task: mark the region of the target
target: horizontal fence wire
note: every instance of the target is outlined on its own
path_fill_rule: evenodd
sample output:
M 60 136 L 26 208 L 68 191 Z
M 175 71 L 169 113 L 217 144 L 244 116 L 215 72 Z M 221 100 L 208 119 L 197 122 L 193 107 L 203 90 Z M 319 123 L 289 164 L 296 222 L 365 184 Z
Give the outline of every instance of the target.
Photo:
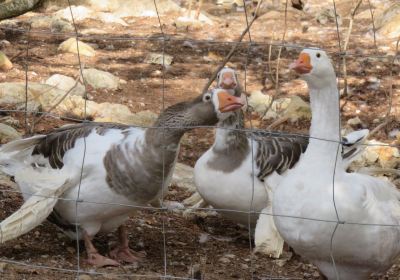
M 244 211 L 221 208 L 199 207 L 188 207 L 183 205 L 178 208 L 170 207 L 164 203 L 164 192 L 162 196 L 161 206 L 139 206 L 128 204 L 84 200 L 79 196 L 85 162 L 86 148 L 86 137 L 84 137 L 85 145 L 82 161 L 78 193 L 76 199 L 70 199 L 61 197 L 47 196 L 10 189 L 1 188 L 0 192 L 7 193 L 17 193 L 28 197 L 33 196 L 44 198 L 57 198 L 57 201 L 69 201 L 75 203 L 76 213 L 77 265 L 76 269 L 70 269 L 34 264 L 0 257 L 1 262 L 38 269 L 44 269 L 76 274 L 77 279 L 82 274 L 89 274 L 95 276 L 134 277 L 141 279 L 153 278 L 162 279 L 184 279 L 193 280 L 199 278 L 191 278 L 174 276 L 168 274 L 167 259 L 166 226 L 164 219 L 162 220 L 163 260 L 163 275 L 140 274 L 130 273 L 105 273 L 80 269 L 80 254 L 78 213 L 79 205 L 85 204 L 119 206 L 146 211 L 158 211 L 162 214 L 172 211 L 207 211 L 239 213 L 248 214 L 249 244 L 251 264 L 250 269 L 251 279 L 254 279 L 254 266 L 252 250 L 252 237 L 250 219 L 252 215 L 264 215 L 277 217 L 335 224 L 335 229 L 332 234 L 331 243 L 331 254 L 333 263 L 335 263 L 333 242 L 336 230 L 340 226 L 400 227 L 400 224 L 380 224 L 347 220 L 341 220 L 335 202 L 335 179 L 336 161 L 333 170 L 333 201 L 337 219 L 320 219 L 312 217 L 295 216 L 278 213 L 267 213 L 253 210 L 255 168 L 253 163 L 252 188 L 252 196 L 249 211 Z M 75 32 L 55 32 L 12 27 L 0 26 L 0 31 L 20 33 L 26 35 L 26 54 L 24 58 L 25 74 L 25 108 L 20 110 L 0 109 L 4 113 L 25 113 L 25 127 L 28 127 L 28 114 L 87 124 L 97 123 L 87 119 L 87 98 L 85 98 L 83 118 L 73 118 L 50 112 L 28 110 L 28 93 L 29 89 L 28 76 L 29 57 L 33 54 L 29 50 L 30 43 L 33 39 L 31 35 L 44 35 L 52 38 L 69 37 L 73 36 L 77 39 L 91 41 L 99 40 L 106 41 L 141 41 L 162 43 L 163 63 L 162 88 L 162 97 L 161 104 L 163 111 L 165 107 L 165 49 L 170 42 L 183 42 L 188 41 L 196 44 L 213 45 L 225 45 L 230 46 L 238 44 L 245 49 L 247 54 L 244 66 L 245 75 L 244 84 L 245 92 L 247 85 L 247 72 L 250 54 L 254 48 L 265 46 L 271 46 L 279 48 L 278 64 L 282 48 L 297 50 L 308 48 L 318 49 L 319 46 L 295 44 L 285 41 L 285 32 L 281 41 L 262 42 L 254 41 L 249 30 L 248 35 L 248 41 L 241 42 L 182 38 L 176 35 L 167 34 L 163 30 L 162 21 L 157 9 L 157 1 L 153 0 L 158 19 L 161 34 L 150 36 L 137 36 L 89 35 L 80 33 L 75 23 L 70 1 L 68 0 L 71 16 Z M 250 128 L 232 128 L 212 126 L 195 126 L 177 127 L 127 125 L 127 129 L 133 128 L 170 130 L 177 129 L 212 129 L 216 128 L 247 133 L 250 138 L 252 156 L 254 160 L 253 149 L 255 138 L 253 133 L 261 133 L 270 137 L 299 137 L 337 143 L 338 147 L 336 160 L 340 155 L 340 147 L 347 143 L 340 141 L 313 137 L 303 134 L 254 128 L 250 117 Z M 393 54 L 380 54 L 378 49 L 371 53 L 365 53 L 361 54 L 342 49 L 339 27 L 336 16 L 336 26 L 331 30 L 337 32 L 338 51 L 327 51 L 332 56 L 338 58 L 341 62 L 345 57 L 390 60 L 393 64 L 398 57 L 398 53 Z M 261 276 L 265 273 L 259 273 L 258 279 L 302 279 L 293 277 L 274 276 L 273 267 L 268 276 Z M 399 144 L 373 143 L 363 143 L 359 144 L 366 147 L 371 146 L 394 147 L 398 148 Z M 79 49 L 77 40 L 79 76 L 83 77 L 83 66 L 80 58 Z M 336 74 L 339 78 L 343 76 L 339 63 L 339 70 Z M 286 22 L 288 1 L 286 0 L 285 13 L 285 26 Z M 246 23 L 249 27 L 249 19 L 245 8 Z M 332 0 L 333 7 L 336 15 L 335 0 Z M 163 169 L 163 185 L 166 175 Z M 2 231 L 0 227 L 0 242 L 2 239 Z M 85 79 L 82 80 L 86 89 Z M 164 163 L 164 153 L 161 159 Z

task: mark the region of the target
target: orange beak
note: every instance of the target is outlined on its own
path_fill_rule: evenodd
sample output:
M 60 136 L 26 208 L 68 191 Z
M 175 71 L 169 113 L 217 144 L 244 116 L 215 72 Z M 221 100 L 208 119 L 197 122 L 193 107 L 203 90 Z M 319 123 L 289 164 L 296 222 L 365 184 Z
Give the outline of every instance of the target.
M 235 77 L 234 79 L 234 74 L 230 72 L 225 72 L 227 73 L 222 74 L 222 78 L 221 85 L 220 83 L 221 88 L 226 89 L 234 89 L 236 86 Z
M 219 111 L 223 113 L 233 111 L 238 109 L 242 107 L 244 104 L 243 100 L 241 98 L 234 96 L 225 91 L 218 92 L 219 107 Z
M 289 68 L 295 71 L 300 74 L 305 74 L 310 73 L 312 69 L 311 60 L 309 54 L 305 53 L 300 53 L 299 58 L 294 62 L 290 64 Z

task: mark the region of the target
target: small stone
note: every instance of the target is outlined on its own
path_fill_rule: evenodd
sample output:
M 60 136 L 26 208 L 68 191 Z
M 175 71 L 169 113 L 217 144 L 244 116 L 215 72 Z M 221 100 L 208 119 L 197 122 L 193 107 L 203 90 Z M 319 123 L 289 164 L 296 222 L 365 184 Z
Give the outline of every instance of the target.
M 2 71 L 6 71 L 12 69 L 13 65 L 6 55 L 2 52 L 0 50 L 0 70 Z
M 0 40 L 0 48 L 5 48 L 11 46 L 11 43 L 9 41 L 5 40 Z
M 222 256 L 219 260 L 219 262 L 225 263 L 226 264 L 231 262 L 229 258 L 223 257 Z
M 75 254 L 76 252 L 75 248 L 73 247 L 67 247 L 66 250 L 71 254 Z
M 352 118 L 347 121 L 347 124 L 351 126 L 357 126 L 362 124 L 362 123 L 359 117 L 358 116 L 353 118 Z
M 58 49 L 60 52 L 77 54 L 78 52 L 76 38 L 70 38 L 68 39 L 62 43 L 60 45 Z M 79 54 L 82 55 L 91 57 L 95 56 L 95 50 L 89 45 L 78 40 L 79 50 Z
M 2 262 L 0 262 L 0 273 L 3 273 L 7 267 L 8 265 L 8 263 Z
M 40 232 L 39 231 L 35 231 L 34 233 L 35 237 L 39 237 L 40 236 Z
M 81 280 L 90 280 L 93 278 L 91 276 L 84 274 L 86 275 L 80 275 L 78 279 Z
M 173 57 L 169 55 L 160 53 L 149 53 L 144 60 L 144 63 L 154 64 L 165 65 L 171 65 L 173 61 Z
M 22 246 L 18 244 L 13 247 L 13 248 L 17 250 L 21 250 L 22 248 Z
M 209 239 L 209 234 L 205 233 L 201 233 L 199 237 L 199 243 L 201 244 L 206 243 Z
M 12 127 L 8 125 L 1 123 L 0 124 L 0 143 L 3 144 L 9 142 L 13 140 L 20 139 L 21 137 L 20 133 Z
M 7 125 L 14 127 L 18 127 L 20 124 L 19 120 L 16 119 L 10 116 L 6 116 L 1 118 L 0 117 L 0 122 L 1 122 Z

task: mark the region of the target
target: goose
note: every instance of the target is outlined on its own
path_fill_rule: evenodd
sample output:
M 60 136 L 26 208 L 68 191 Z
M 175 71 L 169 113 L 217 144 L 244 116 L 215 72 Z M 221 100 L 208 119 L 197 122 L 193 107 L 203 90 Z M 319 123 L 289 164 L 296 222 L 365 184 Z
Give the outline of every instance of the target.
M 160 114 L 153 127 L 145 129 L 116 124 L 98 123 L 86 123 L 58 129 L 46 135 L 37 135 L 29 138 L 8 143 L 0 148 L 0 170 L 14 177 L 25 200 L 29 200 L 31 194 L 36 192 L 38 188 L 51 188 L 57 184 L 62 184 L 63 192 L 48 219 L 62 229 L 69 237 L 83 239 L 87 254 L 86 263 L 96 266 L 117 266 L 121 262 L 134 263 L 139 260 L 140 255 L 129 248 L 126 228 L 124 224 L 128 217 L 137 207 L 144 206 L 160 197 L 169 185 L 179 149 L 179 143 L 182 136 L 194 126 L 213 125 L 220 119 L 228 118 L 234 111 L 243 106 L 241 99 L 233 96 L 225 91 L 210 91 L 192 100 L 173 105 Z M 118 227 L 119 245 L 109 252 L 109 257 L 101 255 L 93 245 L 92 239 L 99 232 L 110 232 Z M 2 242 L 6 241 L 3 237 L 16 237 L 1 231 Z
M 274 193 L 273 204 L 274 222 L 283 239 L 299 254 L 313 263 L 327 279 L 356 280 L 368 279 L 369 274 L 383 272 L 390 268 L 400 253 L 400 192 L 389 182 L 368 175 L 357 173 L 347 173 L 342 157 L 337 155 L 340 144 L 339 96 L 335 72 L 328 56 L 322 49 L 303 49 L 297 61 L 290 65 L 308 85 L 311 103 L 312 117 L 310 132 L 311 136 L 308 148 L 297 163 L 282 180 Z M 381 224 L 394 226 L 376 226 Z M 365 225 L 353 224 L 360 223 Z
M 244 127 L 244 116 L 241 110 L 235 112 L 228 118 L 219 121 L 214 143 L 197 161 L 194 168 L 194 179 L 197 190 L 204 201 L 196 204 L 203 206 L 210 205 L 221 213 L 225 217 L 235 222 L 248 226 L 250 221 L 250 228 L 255 228 L 260 215 L 251 215 L 249 220 L 248 210 L 271 213 L 271 192 L 290 168 L 294 166 L 308 145 L 308 139 L 307 135 L 281 136 L 277 137 L 275 133 L 270 133 L 261 131 L 245 132 Z M 282 251 L 283 242 L 274 228 L 272 217 L 262 215 L 260 223 L 255 232 L 256 251 L 260 251 L 277 259 Z M 232 95 L 241 96 L 241 89 L 235 69 L 226 67 L 217 74 L 217 88 L 223 88 L 218 90 L 229 90 Z M 358 155 L 362 148 L 361 144 L 368 134 L 368 130 L 361 130 L 349 134 L 342 138 L 346 146 L 344 157 L 350 162 Z

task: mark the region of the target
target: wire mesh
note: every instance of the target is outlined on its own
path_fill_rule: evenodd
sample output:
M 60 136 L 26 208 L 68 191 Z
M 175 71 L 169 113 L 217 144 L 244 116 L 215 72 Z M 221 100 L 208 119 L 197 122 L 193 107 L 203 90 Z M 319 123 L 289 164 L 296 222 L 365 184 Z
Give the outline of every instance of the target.
M 9 30 L 26 34 L 27 43 L 24 61 L 25 83 L 25 107 L 21 110 L 0 110 L 4 113 L 25 113 L 25 123 L 26 133 L 30 134 L 29 114 L 33 113 L 48 117 L 86 123 L 91 123 L 87 119 L 87 95 L 84 99 L 84 114 L 82 119 L 68 117 L 49 112 L 28 111 L 28 94 L 29 84 L 28 70 L 30 54 L 29 50 L 31 35 L 38 34 L 49 36 L 73 36 L 76 40 L 78 65 L 80 76 L 84 77 L 78 40 L 82 39 L 89 40 L 122 41 L 156 41 L 162 43 L 162 92 L 161 107 L 164 112 L 166 101 L 165 91 L 166 87 L 166 75 L 165 54 L 168 43 L 173 41 L 178 42 L 188 41 L 210 45 L 239 45 L 244 48 L 245 57 L 244 70 L 244 87 L 245 93 L 247 88 L 247 74 L 250 54 L 255 47 L 262 46 L 271 46 L 279 48 L 278 61 L 276 68 L 276 78 L 277 92 L 279 88 L 279 60 L 282 48 L 292 49 L 317 48 L 319 46 L 303 45 L 290 43 L 285 41 L 286 27 L 282 36 L 282 40 L 278 42 L 257 42 L 252 39 L 247 11 L 243 10 L 248 30 L 248 42 L 235 42 L 212 40 L 200 40 L 184 38 L 166 34 L 163 29 L 163 25 L 157 7 L 157 0 L 153 1 L 158 20 L 161 36 L 142 37 L 138 36 L 112 36 L 84 35 L 79 33 L 71 6 L 70 0 L 67 0 L 71 15 L 74 28 L 74 33 L 61 33 L 32 30 L 30 26 L 26 28 L 10 28 L 2 26 L 0 30 Z M 163 279 L 198 279 L 187 277 L 181 277 L 168 274 L 167 237 L 166 238 L 167 229 L 166 220 L 168 208 L 164 204 L 164 189 L 161 185 L 161 207 L 147 206 L 140 206 L 128 204 L 81 200 L 80 195 L 80 190 L 84 173 L 86 150 L 86 137 L 83 137 L 84 147 L 81 163 L 81 169 L 77 195 L 76 199 L 71 199 L 59 197 L 59 201 L 70 201 L 75 203 L 76 257 L 77 262 L 76 269 L 68 269 L 24 262 L 10 259 L 0 258 L 1 261 L 15 265 L 43 269 L 54 270 L 64 273 L 74 273 L 78 279 L 82 273 L 98 276 L 110 275 L 123 278 L 135 277 L 139 279 L 154 278 L 154 275 L 136 273 L 105 273 L 94 271 L 82 270 L 80 257 L 81 253 L 78 216 L 80 204 L 101 204 L 122 206 L 136 209 L 153 211 L 161 214 L 162 224 L 162 244 L 163 274 L 156 277 Z M 331 236 L 330 249 L 332 263 L 335 264 L 334 243 L 335 233 L 339 227 L 348 225 L 361 226 L 400 227 L 400 224 L 378 224 L 353 221 L 341 220 L 336 204 L 335 191 L 335 175 L 337 160 L 340 155 L 340 149 L 343 143 L 339 141 L 317 138 L 299 134 L 282 131 L 271 131 L 269 136 L 274 137 L 287 136 L 285 137 L 298 136 L 337 143 L 336 160 L 334 164 L 332 182 L 332 200 L 336 215 L 336 220 L 319 219 L 307 217 L 267 213 L 253 210 L 254 188 L 255 175 L 252 176 L 252 196 L 248 212 L 230 209 L 206 208 L 200 207 L 194 208 L 186 207 L 181 210 L 221 211 L 237 213 L 243 213 L 248 215 L 248 234 L 250 254 L 250 279 L 255 279 L 253 255 L 252 234 L 250 219 L 251 215 L 268 215 L 287 218 L 329 223 L 336 224 Z M 335 17 L 336 30 L 337 34 L 338 50 L 329 52 L 330 55 L 339 59 L 337 75 L 340 79 L 343 74 L 339 63 L 346 58 L 368 58 L 381 59 L 385 61 L 390 60 L 390 95 L 387 118 L 391 115 L 393 82 L 393 66 L 398 56 L 399 39 L 397 43 L 395 56 L 375 54 L 360 54 L 342 50 L 339 25 L 337 17 Z M 258 279 L 301 279 L 287 277 L 275 276 L 274 265 L 266 277 L 262 276 Z M 1 192 L 18 193 L 27 196 L 41 196 L 34 193 L 28 193 L 15 190 L 2 188 Z M 250 128 L 237 128 L 233 130 L 249 133 L 255 131 L 250 116 L 249 120 Z M 162 153 L 163 171 L 163 186 L 166 179 L 164 149 Z M 215 126 L 191 126 L 187 128 L 215 128 Z M 251 145 L 252 157 L 254 160 L 253 148 L 255 139 L 251 138 Z M 288 1 L 286 1 L 285 10 L 285 27 L 287 15 Z M 337 14 L 335 0 L 332 3 L 335 15 Z M 399 147 L 395 144 L 383 144 L 387 147 Z M 151 128 L 165 130 L 164 126 L 159 127 L 151 126 Z M 379 146 L 382 144 L 361 144 L 367 146 Z M 253 160 L 252 170 L 254 175 L 256 167 Z M 377 46 L 374 27 L 374 45 Z M 180 129 L 183 127 L 168 127 L 168 129 Z M 82 79 L 86 90 L 87 89 L 86 80 Z M 133 126 L 145 129 L 150 127 L 142 126 Z M 372 24 L 374 22 L 373 13 L 371 9 Z M 341 136 L 341 126 L 337 134 Z M 340 278 L 336 270 L 336 279 Z M 218 128 L 230 130 L 230 128 Z M 0 227 L 0 236 L 2 232 Z

